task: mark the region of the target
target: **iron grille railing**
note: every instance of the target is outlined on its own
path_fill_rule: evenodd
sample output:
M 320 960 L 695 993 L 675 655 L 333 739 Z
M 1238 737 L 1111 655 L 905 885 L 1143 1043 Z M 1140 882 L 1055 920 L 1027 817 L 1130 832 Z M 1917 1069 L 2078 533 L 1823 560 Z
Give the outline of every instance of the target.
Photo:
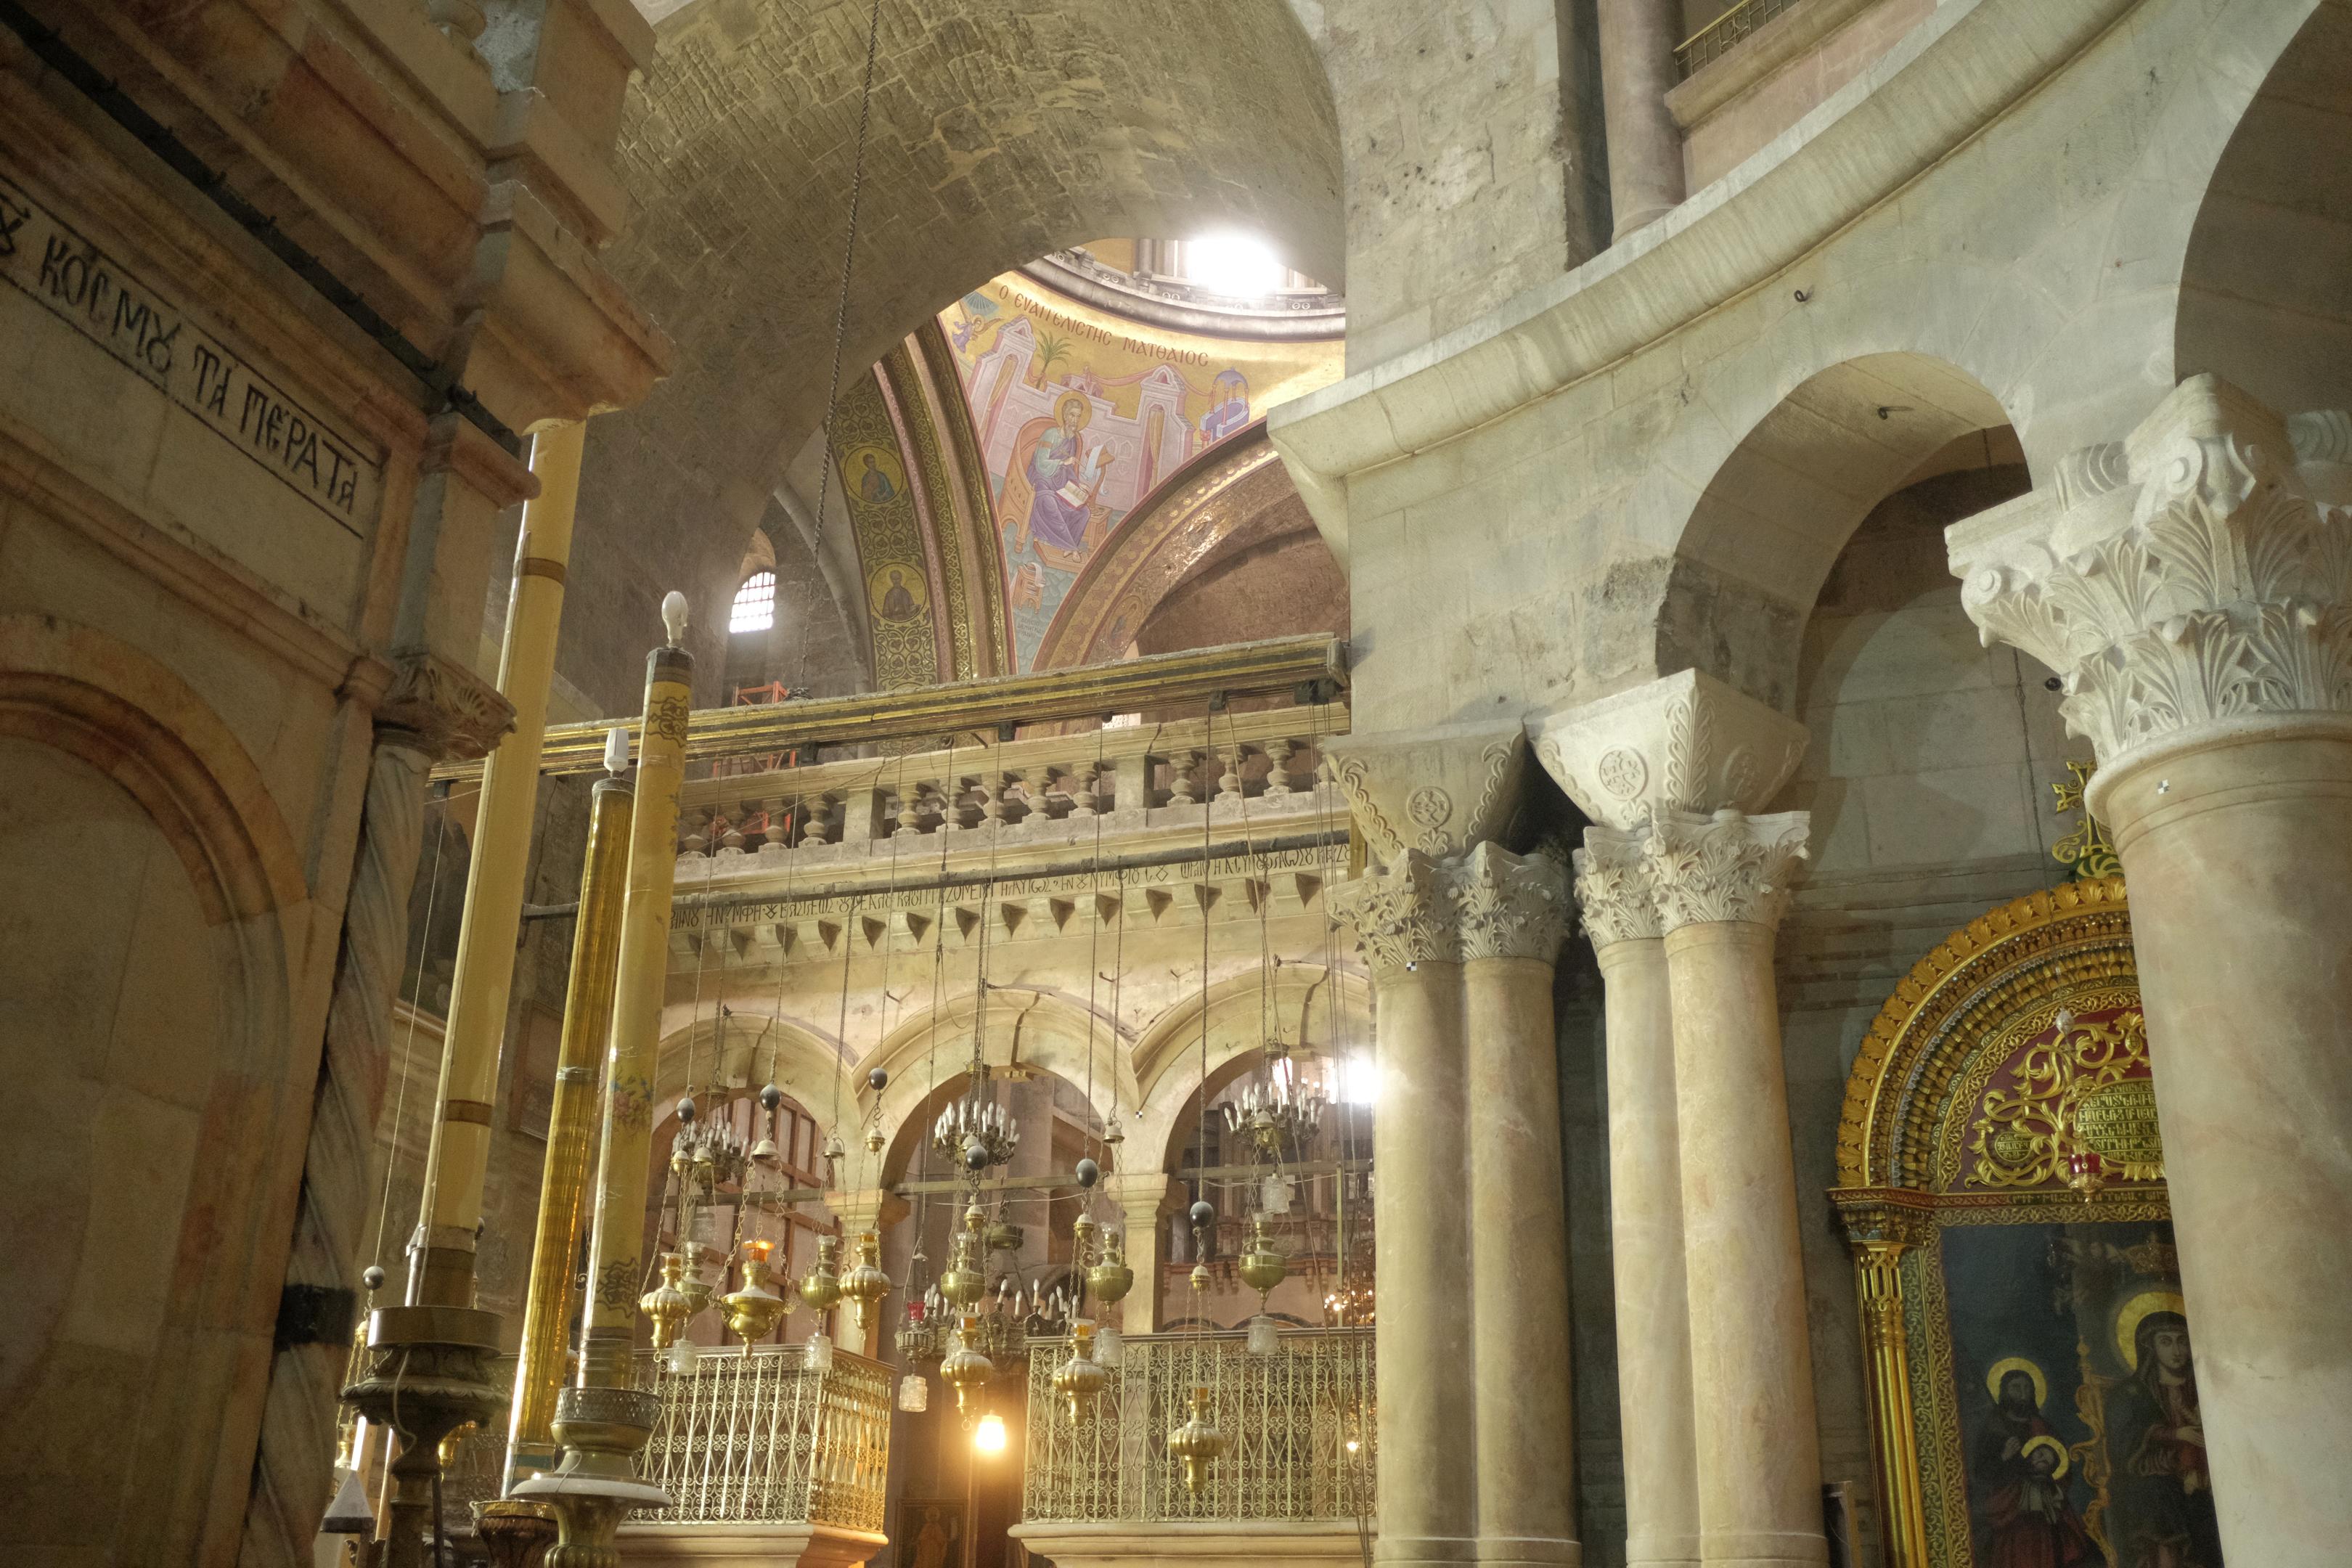
M 663 1370 L 650 1352 L 637 1356 L 636 1383 L 661 1394 L 661 1409 L 652 1437 L 638 1458 L 639 1474 L 671 1495 L 671 1508 L 634 1513 L 635 1521 L 679 1523 L 809 1523 L 878 1533 L 883 1530 L 889 1424 L 889 1369 L 836 1349 L 829 1372 L 808 1370 L 799 1346 L 766 1346 L 746 1355 L 736 1350 L 705 1352 L 683 1376 Z M 458 1521 L 467 1518 L 467 1504 L 499 1495 L 507 1426 L 503 1415 L 463 1438 L 446 1476 L 444 1507 Z M 510 1358 L 501 1373 L 511 1379 Z
M 1799 0 L 1740 0 L 1690 38 L 1676 47 L 1675 55 L 1680 78 L 1686 79 L 1713 61 L 1723 57 L 1771 19 L 1790 9 Z
M 1051 1384 L 1055 1369 L 1070 1355 L 1068 1340 L 1032 1339 L 1023 1514 L 1025 1521 L 1368 1521 L 1373 1515 L 1374 1352 L 1370 1329 L 1313 1329 L 1283 1332 L 1276 1354 L 1251 1355 L 1240 1334 L 1136 1336 L 1124 1340 L 1119 1365 L 1091 1407 L 1075 1420 Z M 1167 1452 L 1167 1436 L 1191 1415 L 1191 1391 L 1196 1384 L 1210 1387 L 1212 1419 L 1228 1440 L 1198 1494 L 1186 1489 L 1181 1463 Z

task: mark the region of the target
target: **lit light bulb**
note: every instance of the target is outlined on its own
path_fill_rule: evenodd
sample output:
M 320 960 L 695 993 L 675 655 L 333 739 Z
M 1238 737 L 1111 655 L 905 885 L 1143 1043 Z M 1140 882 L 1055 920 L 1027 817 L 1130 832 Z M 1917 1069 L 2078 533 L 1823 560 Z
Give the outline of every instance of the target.
M 1006 1429 L 1002 1418 L 992 1411 L 983 1416 L 978 1425 L 973 1436 L 974 1449 L 982 1454 L 992 1455 L 1002 1453 L 1006 1446 Z

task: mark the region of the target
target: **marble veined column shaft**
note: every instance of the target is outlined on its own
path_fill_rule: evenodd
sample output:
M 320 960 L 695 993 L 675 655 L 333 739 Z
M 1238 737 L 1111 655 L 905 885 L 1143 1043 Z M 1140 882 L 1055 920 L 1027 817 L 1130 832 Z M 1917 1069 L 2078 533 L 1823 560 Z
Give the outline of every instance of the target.
M 1708 815 L 1668 809 L 1657 813 L 1648 847 L 1659 903 L 1671 999 L 1687 1290 L 1701 1563 L 1745 1568 L 1816 1568 L 1827 1561 L 1800 1226 L 1773 965 L 1774 936 L 1790 879 L 1804 851 L 1806 813 L 1752 817 L 1728 808 Z
M 2344 1561 L 2352 1439 L 2352 1044 L 2346 985 L 2352 966 L 2352 417 L 2340 410 L 2284 417 L 2230 384 L 2201 375 L 2179 385 L 2126 439 L 2070 453 L 2044 488 L 1947 531 L 1966 607 L 1984 635 L 2029 651 L 2063 678 L 2063 715 L 2099 754 L 2089 805 L 2114 834 L 2126 881 L 2201 1415 L 2194 1434 L 2226 1559 L 2272 1568 L 2315 1568 Z
M 1685 1568 L 1698 1562 L 1698 1519 L 1672 1004 L 1664 949 L 1646 851 L 1647 832 L 1591 826 L 1576 858 L 1577 895 L 1603 979 L 1610 1151 L 1611 1236 L 1618 1324 L 1617 1359 L 1629 1568 Z

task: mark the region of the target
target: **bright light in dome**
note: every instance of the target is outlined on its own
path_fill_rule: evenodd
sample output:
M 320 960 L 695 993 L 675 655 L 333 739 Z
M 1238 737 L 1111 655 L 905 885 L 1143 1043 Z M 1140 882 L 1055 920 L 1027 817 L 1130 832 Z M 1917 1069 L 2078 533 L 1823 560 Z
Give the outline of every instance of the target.
M 974 1447 L 981 1453 L 992 1455 L 1003 1452 L 1006 1445 L 1006 1429 L 1001 1416 L 992 1412 L 984 1415 L 979 1423 L 973 1437 Z
M 1212 235 L 1187 242 L 1182 255 L 1185 278 L 1207 291 L 1235 298 L 1255 298 L 1276 292 L 1285 281 L 1286 268 L 1272 249 L 1263 242 L 1239 234 Z
M 1369 1056 L 1358 1055 L 1347 1058 L 1341 1068 L 1342 1097 L 1348 1104 L 1370 1106 L 1378 1100 L 1380 1084 L 1378 1067 Z

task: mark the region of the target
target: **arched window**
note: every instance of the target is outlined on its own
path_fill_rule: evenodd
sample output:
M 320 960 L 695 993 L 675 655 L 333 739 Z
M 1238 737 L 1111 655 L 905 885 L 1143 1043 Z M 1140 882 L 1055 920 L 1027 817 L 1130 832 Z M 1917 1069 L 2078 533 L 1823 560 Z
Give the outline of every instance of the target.
M 776 579 L 773 570 L 760 570 L 745 579 L 733 601 L 730 623 L 730 634 L 766 630 L 773 625 Z

